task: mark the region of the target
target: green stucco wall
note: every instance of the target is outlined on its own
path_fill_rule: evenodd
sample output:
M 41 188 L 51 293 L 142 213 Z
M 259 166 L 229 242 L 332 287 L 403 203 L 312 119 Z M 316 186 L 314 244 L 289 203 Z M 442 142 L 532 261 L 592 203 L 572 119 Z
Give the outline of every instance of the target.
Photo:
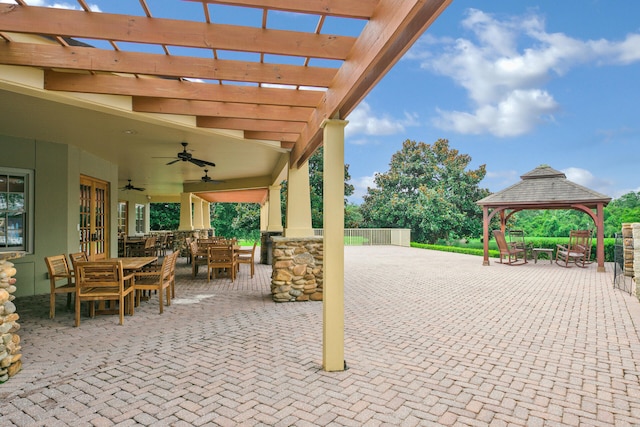
M 17 271 L 16 296 L 23 296 L 49 293 L 49 284 L 44 257 L 63 253 L 67 254 L 79 251 L 79 211 L 79 179 L 82 174 L 103 180 L 111 183 L 111 201 L 117 200 L 117 166 L 71 146 L 49 142 L 24 139 L 0 135 L 0 166 L 16 168 L 31 169 L 35 171 L 34 196 L 34 229 L 32 230 L 34 238 L 33 253 L 13 261 L 16 265 Z M 115 256 L 117 252 L 116 203 L 111 203 L 110 221 L 111 225 L 111 255 Z

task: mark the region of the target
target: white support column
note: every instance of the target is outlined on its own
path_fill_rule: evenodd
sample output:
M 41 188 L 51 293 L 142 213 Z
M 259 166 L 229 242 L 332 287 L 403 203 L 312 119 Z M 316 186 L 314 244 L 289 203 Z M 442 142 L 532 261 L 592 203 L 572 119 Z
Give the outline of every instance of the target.
M 307 160 L 300 168 L 288 168 L 287 193 L 287 213 L 286 217 L 287 221 L 286 228 L 284 233 L 285 237 L 310 237 L 314 235 L 312 225 L 310 194 L 309 179 L 309 165 Z
M 181 193 L 180 220 L 179 230 L 187 231 L 194 230 L 192 217 L 191 200 L 191 193 Z
M 269 207 L 269 201 L 267 200 L 260 208 L 260 230 L 262 231 L 266 231 L 268 225 Z
M 274 186 L 269 186 L 269 202 L 268 223 L 266 231 L 275 232 L 283 232 L 281 206 L 281 199 L 280 195 L 281 185 L 276 185 Z
M 200 230 L 204 229 L 203 216 L 203 200 L 198 197 L 194 197 L 194 205 L 193 224 L 194 228 Z
M 212 229 L 211 223 L 211 219 L 210 202 L 203 200 L 203 227 L 206 229 Z
M 328 371 L 339 371 L 344 370 L 344 223 L 344 129 L 348 122 L 341 120 L 332 119 L 323 121 L 324 172 L 323 179 L 324 259 L 323 305 L 323 370 Z

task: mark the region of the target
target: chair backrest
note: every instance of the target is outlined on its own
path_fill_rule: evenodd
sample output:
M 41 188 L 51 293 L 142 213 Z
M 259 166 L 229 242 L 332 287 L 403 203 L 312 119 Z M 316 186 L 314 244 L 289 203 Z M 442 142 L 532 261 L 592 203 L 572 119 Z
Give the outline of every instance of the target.
M 525 247 L 525 240 L 524 231 L 522 230 L 510 230 L 508 231 L 509 239 L 510 243 L 514 246 L 519 247 Z
M 84 252 L 78 252 L 74 253 L 68 254 L 71 261 L 72 267 L 75 272 L 76 269 L 76 263 L 79 262 L 84 262 L 89 261 L 87 254 Z
M 173 270 L 175 266 L 177 251 L 171 254 L 164 257 L 163 262 L 161 268 L 161 281 L 165 281 L 170 280 L 173 274 Z
M 48 271 L 51 284 L 55 286 L 55 282 L 60 279 L 65 278 L 67 279 L 67 283 L 70 284 L 71 282 L 71 271 L 70 271 L 66 256 L 64 254 L 46 257 L 45 256 L 45 261 Z
M 592 234 L 591 230 L 571 230 L 569 238 L 569 250 L 576 252 L 581 252 L 590 253 L 592 242 Z
M 509 251 L 509 247 L 506 241 L 504 234 L 501 230 L 493 230 L 493 234 L 500 251 L 503 252 L 507 252 Z
M 255 250 L 257 245 L 257 241 L 254 241 L 254 243 L 251 250 L 243 249 L 241 249 L 239 253 L 240 253 L 242 259 L 246 261 L 250 258 L 251 262 L 253 262 L 255 254 Z
M 193 257 L 197 256 L 198 248 L 198 243 L 195 241 L 193 241 L 189 243 L 189 246 L 190 252 L 192 256 Z
M 110 288 L 117 287 L 121 290 L 124 286 L 123 279 L 123 270 L 121 261 L 111 261 L 89 262 L 80 261 L 76 263 L 76 288 L 81 294 L 81 289 L 85 287 L 96 288 Z
M 157 240 L 156 236 L 151 236 L 145 239 L 144 248 L 146 249 L 150 249 L 155 247 L 156 241 Z
M 213 246 L 209 246 L 208 251 L 208 257 L 209 263 L 231 263 L 233 260 L 233 248 L 228 245 L 215 245 Z
M 178 256 L 179 256 L 179 252 L 172 252 L 171 254 L 167 255 L 167 258 L 170 258 L 170 263 L 171 275 L 172 277 L 175 276 L 175 268 Z

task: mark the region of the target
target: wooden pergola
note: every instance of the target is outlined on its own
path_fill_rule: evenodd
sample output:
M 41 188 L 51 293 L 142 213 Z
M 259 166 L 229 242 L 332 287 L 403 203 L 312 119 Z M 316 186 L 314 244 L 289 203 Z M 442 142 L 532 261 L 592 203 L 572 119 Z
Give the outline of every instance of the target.
M 162 4 L 174 13 L 157 18 L 146 0 L 108 3 L 113 11 L 125 9 L 129 12 L 93 12 L 86 0 L 77 0 L 78 10 L 30 6 L 28 0 L 15 0 L 15 4 L 0 4 L 0 76 L 0 96 L 7 101 L 0 105 L 0 128 L 11 134 L 42 139 L 51 138 L 51 125 L 62 140 L 119 164 L 119 187 L 130 179 L 157 200 L 186 191 L 196 192 L 265 189 L 283 175 L 283 165 L 299 168 L 323 142 L 323 121 L 330 119 L 344 120 L 452 0 L 168 0 Z M 162 175 L 155 170 L 163 163 L 154 158 L 175 156 L 184 140 L 199 158 L 212 159 L 217 165 L 212 174 L 224 184 L 189 183 L 203 174 L 199 170 L 183 168 L 164 168 Z M 29 117 L 13 107 L 27 97 L 32 106 Z M 177 18 L 184 14 L 200 9 L 198 21 Z M 253 17 L 240 24 L 229 20 L 236 15 Z M 32 124 L 40 120 L 48 122 L 47 132 Z M 114 139 L 113 129 L 129 133 Z
M 308 178 L 308 159 L 321 144 L 324 148 L 324 180 L 323 201 L 326 214 L 324 228 L 324 369 L 344 370 L 344 282 L 344 129 L 351 112 L 453 0 L 162 0 L 163 11 L 150 9 L 148 0 L 104 2 L 105 11 L 93 11 L 86 0 L 77 0 L 77 10 L 31 6 L 29 0 L 0 3 L 0 145 L 4 150 L 0 167 L 20 167 L 34 171 L 36 191 L 34 222 L 51 224 L 46 207 L 56 205 L 56 226 L 38 227 L 33 252 L 23 259 L 36 265 L 32 283 L 36 291 L 46 286 L 41 251 L 73 252 L 80 238 L 77 202 L 81 176 L 97 179 L 110 197 L 103 249 L 114 252 L 116 233 L 114 201 L 124 199 L 130 204 L 179 202 L 181 206 L 181 230 L 192 230 L 207 217 L 209 202 L 259 202 L 267 222 L 266 231 L 283 231 L 280 208 L 280 182 L 288 180 L 286 237 L 312 233 Z M 186 161 L 172 162 L 180 153 L 183 140 L 194 157 L 216 164 L 209 173 L 217 182 L 201 182 L 202 169 Z M 145 190 L 134 200 L 122 190 L 129 181 Z M 408 81 L 407 96 L 413 95 Z
M 521 181 L 505 189 L 475 202 L 483 208 L 483 222 L 484 254 L 483 265 L 490 265 L 488 253 L 489 233 L 489 225 L 494 216 L 499 215 L 502 232 L 504 232 L 507 221 L 513 214 L 526 209 L 534 210 L 555 209 L 572 209 L 584 212 L 591 217 L 597 230 L 597 248 L 596 255 L 598 272 L 604 272 L 604 207 L 610 202 L 611 198 L 568 180 L 565 174 L 548 166 L 540 166 L 521 176 Z

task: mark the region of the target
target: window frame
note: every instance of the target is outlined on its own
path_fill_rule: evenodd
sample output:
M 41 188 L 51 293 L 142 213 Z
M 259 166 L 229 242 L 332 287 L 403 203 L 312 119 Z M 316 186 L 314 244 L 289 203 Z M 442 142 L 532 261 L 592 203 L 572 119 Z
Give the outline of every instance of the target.
M 145 204 L 141 204 L 135 203 L 135 230 L 136 234 L 145 234 Z
M 5 216 L 5 223 L 4 227 L 5 237 L 5 242 L 0 244 L 0 253 L 17 252 L 25 252 L 29 254 L 34 254 L 34 219 L 35 171 L 31 169 L 0 167 L 0 176 L 10 177 L 11 176 L 24 178 L 24 186 L 23 190 L 24 198 L 24 205 L 22 210 L 23 218 L 22 244 L 17 246 L 9 246 L 8 225 L 7 215 L 10 211 L 8 206 L 4 209 L 0 210 L 0 217 Z M 10 194 L 9 187 L 4 194 Z

